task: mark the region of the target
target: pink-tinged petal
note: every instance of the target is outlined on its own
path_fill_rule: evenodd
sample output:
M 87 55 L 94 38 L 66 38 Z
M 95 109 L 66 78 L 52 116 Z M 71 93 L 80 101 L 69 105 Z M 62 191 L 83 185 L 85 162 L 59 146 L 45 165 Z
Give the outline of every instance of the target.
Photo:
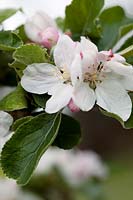
M 73 112 L 79 112 L 80 110 L 80 109 L 74 102 L 72 98 L 71 97 L 70 103 L 69 101 L 68 108 Z
M 39 33 L 43 31 L 47 28 L 49 27 L 53 27 L 56 28 L 56 24 L 55 24 L 54 20 L 45 13 L 41 11 L 39 11 L 35 13 L 32 17 L 28 19 L 24 26 L 26 34 L 29 39 L 34 42 L 41 43 L 41 38 L 39 34 Z
M 83 111 L 88 111 L 92 109 L 95 103 L 96 99 L 95 95 L 94 90 L 93 90 L 90 88 L 88 83 L 83 83 L 83 82 L 81 83 L 76 85 L 74 89 L 73 96 L 73 100 L 76 105 Z
M 76 55 L 75 58 L 72 63 L 70 70 L 72 84 L 74 85 L 78 82 L 83 80 L 83 78 L 82 73 L 83 75 L 82 70 L 83 70 L 82 67 L 81 59 L 80 55 Z
M 29 92 L 38 94 L 42 94 L 47 93 L 50 89 L 51 88 L 57 84 L 63 82 L 61 74 L 59 70 L 56 66 L 46 63 L 39 63 L 41 64 L 35 63 L 37 64 L 32 64 L 27 67 L 24 71 L 24 74 L 21 80 L 21 84 L 24 89 Z
M 70 101 L 71 97 L 72 97 L 72 93 L 73 89 L 71 85 L 67 84 L 60 84 L 58 88 L 57 87 L 54 93 L 51 98 L 47 101 L 45 111 L 48 113 L 55 113 L 59 111 L 65 107 L 66 106 L 67 106 Z
M 126 61 L 126 59 L 120 55 L 118 54 L 114 54 L 114 55 L 111 59 L 111 61 L 115 61 L 123 63 L 127 62 Z
M 101 83 L 102 84 L 97 85 L 96 92 L 97 101 L 97 105 L 98 105 L 107 111 L 111 113 L 113 113 L 119 116 L 123 121 L 127 121 L 131 114 L 132 107 L 132 103 L 130 98 L 128 94 L 124 88 L 120 85 L 120 83 L 114 80 L 106 80 Z
M 117 74 L 125 76 L 133 76 L 133 67 L 130 65 L 125 65 L 119 62 L 113 61 L 108 61 L 104 63 L 104 67 L 108 69 Z
M 105 62 L 109 60 L 110 60 L 109 53 L 109 51 L 100 51 L 98 54 L 98 58 L 99 62 Z
M 48 28 L 41 32 L 40 33 L 41 40 L 41 44 L 45 47 L 50 49 L 51 48 L 57 43 L 59 36 L 59 32 L 57 31 L 58 30 L 52 27 L 48 27 Z
M 75 44 L 72 39 L 68 36 L 67 35 L 64 35 L 60 36 L 56 46 L 54 50 L 54 59 L 56 66 L 57 66 L 64 69 L 70 70 L 70 67 L 73 61 L 75 53 L 74 50 L 75 52 Z
M 115 54 L 111 51 L 113 50 L 108 50 L 110 51 L 100 51 L 98 54 L 98 58 L 100 62 L 113 61 L 119 62 L 123 63 L 126 62 L 126 59 L 120 55 L 119 54 Z
M 11 115 L 6 112 L 2 111 L 0 111 L 0 138 L 5 136 L 8 134 L 11 124 L 12 126 L 13 120 L 13 119 Z

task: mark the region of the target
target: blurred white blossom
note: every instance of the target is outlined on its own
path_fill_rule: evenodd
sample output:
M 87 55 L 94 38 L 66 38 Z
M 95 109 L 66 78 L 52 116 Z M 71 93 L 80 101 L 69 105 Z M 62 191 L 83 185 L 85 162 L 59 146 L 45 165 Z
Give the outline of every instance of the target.
M 0 200 L 42 200 L 41 198 L 37 197 L 36 196 L 32 194 L 21 190 L 19 186 L 17 185 L 15 181 L 7 179 L 8 178 L 2 178 L 1 176 L 0 181 Z
M 68 182 L 69 183 L 74 185 L 78 185 L 94 177 L 101 179 L 105 179 L 108 173 L 107 167 L 103 164 L 99 156 L 95 153 L 91 151 L 84 151 L 76 150 L 78 151 L 70 150 L 63 150 L 55 148 L 50 148 L 45 154 L 42 158 L 36 170 L 37 175 L 38 174 L 47 174 L 51 172 L 54 167 L 56 167 L 61 173 Z
M 15 182 L 16 181 L 11 181 L 5 178 L 1 178 L 0 181 L 0 199 L 3 200 L 17 200 L 16 198 L 17 194 L 18 196 L 19 190 Z

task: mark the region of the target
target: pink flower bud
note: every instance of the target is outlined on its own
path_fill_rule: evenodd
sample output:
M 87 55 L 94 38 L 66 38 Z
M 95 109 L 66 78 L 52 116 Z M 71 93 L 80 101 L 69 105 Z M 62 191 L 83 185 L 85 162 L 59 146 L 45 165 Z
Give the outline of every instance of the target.
M 68 105 L 69 109 L 73 112 L 79 112 L 80 111 L 79 107 L 75 105 L 72 98 L 71 99 Z
M 48 27 L 48 28 L 41 32 L 39 32 L 39 36 L 41 37 L 41 44 L 47 48 L 49 48 L 49 49 L 57 43 L 59 36 L 59 34 L 56 28 L 52 27 Z

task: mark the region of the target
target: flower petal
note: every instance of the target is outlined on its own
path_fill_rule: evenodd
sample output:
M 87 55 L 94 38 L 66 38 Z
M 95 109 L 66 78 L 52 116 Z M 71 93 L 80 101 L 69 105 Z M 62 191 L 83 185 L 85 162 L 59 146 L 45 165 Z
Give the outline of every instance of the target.
M 81 44 L 82 50 L 83 50 L 87 51 L 85 50 L 89 51 L 87 50 L 92 51 L 98 52 L 97 46 L 88 39 L 84 38 L 86 37 L 81 37 Z
M 12 126 L 13 120 L 13 119 L 11 115 L 6 112 L 2 111 L 0 111 L 0 137 L 3 137 L 7 135 L 9 131 L 11 124 Z
M 74 103 L 83 111 L 88 111 L 92 109 L 95 103 L 96 98 L 95 95 L 94 91 L 89 87 L 88 83 L 83 83 L 83 82 L 81 83 L 76 85 L 74 89 L 73 98 Z
M 105 62 L 104 66 L 106 67 L 104 68 L 107 68 L 113 71 L 114 73 L 125 76 L 133 76 L 133 67 L 130 65 L 125 65 L 121 63 L 113 61 L 107 61 L 109 62 Z
M 71 65 L 74 58 L 74 54 L 75 44 L 69 36 L 65 35 L 62 36 L 61 35 L 54 50 L 54 59 L 56 66 L 57 66 L 61 68 L 67 68 L 65 69 L 69 70 Z
M 126 61 L 126 59 L 122 56 L 118 54 L 114 54 L 114 55 L 111 60 L 111 61 L 115 61 L 123 63 L 127 62 Z
M 71 66 L 71 72 L 70 70 L 72 84 L 75 85 L 77 82 L 82 81 L 83 77 L 82 76 L 82 68 L 81 59 L 80 55 L 76 55 L 74 60 L 73 61 L 72 65 Z
M 129 118 L 131 114 L 132 104 L 131 100 L 128 94 L 124 88 L 120 85 L 120 83 L 114 80 L 105 80 L 105 81 L 98 85 L 96 89 L 97 105 L 98 105 L 107 111 L 111 113 L 113 113 L 119 116 L 125 121 Z
M 99 61 L 103 62 L 110 61 L 114 61 L 123 63 L 126 62 L 126 59 L 120 55 L 118 54 L 113 54 L 112 50 L 108 50 L 110 51 L 100 51 L 98 54 Z
M 38 94 L 42 94 L 47 93 L 50 89 L 52 87 L 59 83 L 62 83 L 62 78 L 61 74 L 59 70 L 56 66 L 46 63 L 41 63 L 39 64 L 32 64 L 30 65 L 24 70 L 24 74 L 21 80 L 21 84 L 24 89 L 29 92 Z
M 133 91 L 133 76 L 128 76 L 124 77 L 123 75 L 123 79 L 122 77 L 120 81 L 122 82 L 120 82 L 125 89 L 129 91 Z
M 59 111 L 66 106 L 67 106 L 72 96 L 72 93 L 73 89 L 71 85 L 67 84 L 60 84 L 58 88 L 56 88 L 56 90 L 54 94 L 52 96 L 47 102 L 46 105 L 46 109 L 44 110 L 48 113 L 55 113 Z
M 98 57 L 98 50 L 95 44 L 93 43 L 89 40 L 84 37 L 81 37 L 81 42 L 79 43 L 77 43 L 76 50 L 77 53 L 81 55 L 82 61 L 82 65 L 83 65 L 82 67 L 85 74 L 86 71 L 87 73 L 89 69 L 93 67 L 91 66 L 97 65 Z

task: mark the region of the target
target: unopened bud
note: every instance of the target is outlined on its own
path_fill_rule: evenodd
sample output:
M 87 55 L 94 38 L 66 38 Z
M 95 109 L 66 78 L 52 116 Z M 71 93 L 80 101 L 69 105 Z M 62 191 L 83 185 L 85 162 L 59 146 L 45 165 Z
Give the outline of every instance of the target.
M 49 49 L 54 46 L 57 42 L 59 37 L 59 34 L 56 28 L 52 27 L 48 27 L 48 28 L 44 30 L 44 31 L 39 33 L 39 34 L 41 38 L 41 44 L 47 48 L 49 48 Z

